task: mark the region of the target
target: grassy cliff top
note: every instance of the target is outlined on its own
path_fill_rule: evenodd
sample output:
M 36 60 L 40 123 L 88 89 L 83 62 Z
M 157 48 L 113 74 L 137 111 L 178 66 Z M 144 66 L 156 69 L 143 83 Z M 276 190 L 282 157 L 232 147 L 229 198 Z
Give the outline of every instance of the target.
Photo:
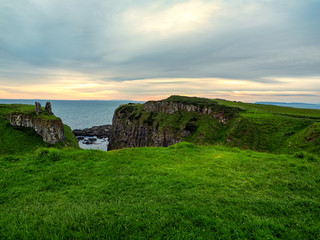
M 43 142 L 42 137 L 37 134 L 32 128 L 18 127 L 12 127 L 7 119 L 7 115 L 11 113 L 21 113 L 30 115 L 35 118 L 38 118 L 46 120 L 61 120 L 57 117 L 55 115 L 51 115 L 45 112 L 43 112 L 36 116 L 34 105 L 16 104 L 0 104 L 0 154 L 23 154 L 29 152 L 31 152 L 40 147 L 47 147 L 51 146 L 47 143 Z M 69 146 L 74 148 L 78 148 L 77 142 L 70 128 L 66 125 L 64 125 L 64 131 L 66 140 L 62 142 L 55 144 L 55 147 L 62 147 Z M 44 108 L 41 109 L 44 111 Z
M 221 99 L 213 99 L 194 97 L 181 96 L 173 95 L 166 99 L 160 100 L 160 102 L 165 102 L 182 103 L 182 104 L 199 106 L 208 107 L 212 106 L 213 107 L 217 107 L 217 105 L 229 107 L 236 109 L 243 114 L 249 114 L 253 113 L 260 114 L 268 114 L 288 116 L 302 118 L 307 118 L 320 119 L 320 109 L 307 109 L 287 107 L 271 105 L 260 104 L 248 103 L 236 101 L 232 101 Z M 122 109 L 126 108 L 128 110 L 136 108 L 141 108 L 141 104 L 127 104 L 123 105 Z M 156 102 L 155 100 L 150 102 Z
M 195 97 L 190 97 L 173 95 L 166 99 L 162 100 L 164 102 L 175 102 L 185 104 L 190 104 L 200 106 L 210 106 L 223 105 L 228 107 L 232 107 L 240 109 L 248 113 L 266 113 L 270 114 L 283 115 L 295 117 L 302 117 L 320 119 L 320 109 L 306 109 L 287 107 L 259 104 L 247 103 L 234 101 L 230 101 L 222 99 L 211 99 Z
M 217 107 L 217 105 L 229 107 L 233 108 L 245 115 L 254 113 L 259 114 L 265 114 L 280 115 L 292 117 L 303 118 L 309 118 L 316 119 L 320 120 L 320 109 L 307 109 L 287 107 L 261 104 L 247 103 L 235 101 L 231 101 L 222 99 L 213 99 L 194 97 L 181 96 L 173 95 L 168 98 L 158 101 L 161 102 L 168 102 L 179 103 L 187 105 L 191 105 L 207 107 Z M 120 111 L 121 110 L 128 113 L 135 110 L 142 110 L 143 104 L 134 104 L 130 103 L 130 104 L 121 105 L 116 111 Z M 149 101 L 152 102 L 157 102 L 155 101 Z
M 189 97 L 183 96 L 173 95 L 166 99 L 160 101 L 163 102 L 171 102 L 180 103 L 188 105 L 205 106 L 214 106 L 218 104 L 218 102 L 213 99 L 202 98 L 196 97 Z
M 49 120 L 56 120 L 61 119 L 55 116 L 55 115 L 44 112 L 44 107 L 41 107 L 42 111 L 39 115 L 36 115 L 35 111 L 35 107 L 34 105 L 20 104 L 0 104 L 0 116 L 4 116 L 11 113 L 21 113 L 30 115 L 36 118 L 39 118 Z
M 199 144 L 221 144 L 229 146 L 236 146 L 242 148 L 278 153 L 284 152 L 288 153 L 303 150 L 319 154 L 320 148 L 320 110 L 310 109 L 302 109 L 269 105 L 255 104 L 229 101 L 220 99 L 210 99 L 193 97 L 173 96 L 157 102 L 164 102 L 181 103 L 187 105 L 194 105 L 202 107 L 211 107 L 215 111 L 223 113 L 232 113 L 225 124 L 221 124 L 210 116 L 206 114 L 200 114 L 193 112 L 180 111 L 170 114 L 162 112 L 153 112 L 145 109 L 142 104 L 129 104 L 120 106 L 116 111 L 122 114 L 121 119 L 128 119 L 136 123 L 161 131 L 166 131 L 175 134 L 187 130 L 193 132 L 182 140 Z M 157 101 L 149 101 L 153 103 Z
M 307 109 L 297 108 L 269 105 L 259 104 L 247 103 L 217 99 L 214 100 L 220 104 L 232 107 L 237 107 L 242 109 L 250 113 L 266 113 L 270 114 L 287 116 L 296 117 L 312 118 L 320 120 L 320 110 L 318 109 Z

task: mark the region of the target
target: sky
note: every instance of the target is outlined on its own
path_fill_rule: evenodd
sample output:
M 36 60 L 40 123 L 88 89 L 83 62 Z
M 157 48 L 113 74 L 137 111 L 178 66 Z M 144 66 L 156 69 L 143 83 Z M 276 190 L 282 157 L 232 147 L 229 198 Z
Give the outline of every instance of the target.
M 171 95 L 193 96 L 251 102 L 264 101 L 320 103 L 320 0 L 314 0 L 145 0 L 0 0 L 0 99 L 91 99 L 108 100 L 112 99 L 151 100 L 163 99 Z

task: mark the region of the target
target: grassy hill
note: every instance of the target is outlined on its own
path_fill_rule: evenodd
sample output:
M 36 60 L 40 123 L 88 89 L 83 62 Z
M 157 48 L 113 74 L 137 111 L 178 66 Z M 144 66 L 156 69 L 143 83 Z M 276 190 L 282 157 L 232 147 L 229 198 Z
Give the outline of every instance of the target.
M 180 128 L 192 123 L 196 128 L 195 133 L 188 138 L 189 142 L 182 142 L 166 148 L 158 147 L 132 148 L 107 152 L 77 149 L 72 145 L 63 143 L 48 147 L 32 129 L 11 127 L 5 119 L 5 115 L 13 111 L 34 111 L 33 106 L 23 105 L 0 105 L 0 239 L 295 239 L 320 239 L 320 186 L 319 125 L 320 113 L 316 110 L 306 110 L 233 102 L 221 100 L 203 100 L 179 97 L 173 97 L 167 101 L 197 101 L 199 105 L 207 101 L 211 104 L 228 105 L 235 117 L 226 125 L 222 125 L 212 137 L 212 129 L 220 126 L 206 117 L 189 113 L 166 115 L 161 113 L 150 117 L 150 113 L 141 112 L 140 117 L 153 124 L 157 120 L 160 128 L 173 127 Z M 143 105 L 130 104 L 132 117 L 137 116 Z M 73 140 L 70 129 L 66 126 L 65 131 L 71 144 Z M 222 142 L 228 136 L 237 142 Z M 266 152 L 258 152 L 244 149 L 249 148 Z M 190 142 L 204 143 L 206 145 L 196 145 Z M 239 144 L 241 149 L 232 147 Z M 209 145 L 210 141 L 216 145 Z
M 312 109 L 302 109 L 287 107 L 268 105 L 226 101 L 227 100 L 217 100 L 218 103 L 227 106 L 238 107 L 244 110 L 241 114 L 240 120 L 254 126 L 256 131 L 252 136 L 253 141 L 243 144 L 250 148 L 249 145 L 254 146 L 254 141 L 256 140 L 257 147 L 252 149 L 258 150 L 274 152 L 280 152 L 293 153 L 297 151 L 308 151 L 320 155 L 320 110 Z
M 29 114 L 39 118 L 46 119 L 58 119 L 56 116 L 47 114 L 44 112 L 37 117 L 34 110 L 36 108 L 32 105 L 16 104 L 0 104 L 0 154 L 13 154 L 17 153 L 22 154 L 33 151 L 40 147 L 48 147 L 51 145 L 42 141 L 42 137 L 37 134 L 32 128 L 16 127 L 11 126 L 8 120 L 6 120 L 6 115 L 13 112 L 19 112 Z M 77 142 L 71 131 L 70 127 L 65 124 L 64 129 L 66 141 L 55 144 L 55 147 L 62 147 L 67 146 L 77 148 L 78 146 Z
M 181 103 L 185 105 L 193 105 L 197 106 L 201 109 L 211 108 L 229 118 L 227 123 L 223 124 L 209 115 L 195 112 L 180 111 L 169 114 L 165 112 L 157 111 L 146 111 L 143 104 L 130 104 L 121 106 L 115 111 L 122 114 L 122 119 L 129 119 L 133 124 L 146 126 L 146 128 L 155 129 L 161 132 L 169 132 L 173 135 L 177 135 L 186 130 L 192 134 L 182 137 L 182 140 L 198 144 L 221 144 L 227 146 L 266 152 L 279 153 L 293 153 L 300 151 L 308 152 L 316 154 L 320 154 L 320 110 L 308 109 L 300 109 L 270 105 L 254 104 L 228 101 L 219 99 L 208 99 L 192 97 L 172 96 L 167 99 L 160 101 L 164 103 Z M 125 124 L 119 128 L 125 129 Z
M 77 150 L 40 149 L 33 154 L 22 156 L 3 156 L 0 160 L 0 239 L 68 239 L 72 238 L 91 239 L 320 239 L 320 163 L 318 157 L 311 155 L 276 155 L 216 146 L 198 146 L 188 143 L 180 143 L 167 148 L 134 148 L 108 152 Z

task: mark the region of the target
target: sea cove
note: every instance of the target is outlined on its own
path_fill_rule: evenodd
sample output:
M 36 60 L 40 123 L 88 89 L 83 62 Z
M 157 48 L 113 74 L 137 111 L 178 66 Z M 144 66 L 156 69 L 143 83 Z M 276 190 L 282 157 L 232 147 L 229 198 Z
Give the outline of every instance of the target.
M 0 99 L 0 104 L 13 104 L 13 103 L 34 105 L 36 102 L 40 102 L 43 107 L 47 101 L 50 101 L 52 105 L 53 113 L 61 118 L 64 123 L 71 127 L 72 130 L 77 129 L 81 129 L 108 124 L 111 124 L 114 111 L 118 106 L 132 102 L 138 102 L 129 100 L 117 100 L 103 101 L 89 100 L 91 101 L 81 100 L 77 101 L 71 100 L 41 100 L 33 99 L 29 100 L 13 99 Z
M 90 128 L 94 126 L 99 126 L 112 123 L 112 119 L 115 109 L 121 105 L 129 103 L 130 102 L 141 103 L 143 102 L 129 101 L 131 100 L 98 101 L 92 100 L 88 101 L 82 100 L 77 101 L 67 100 L 50 100 L 54 114 L 60 117 L 65 124 L 71 127 L 72 130 L 77 129 L 81 129 Z M 79 140 L 79 146 L 84 149 L 96 149 L 106 151 L 107 147 L 108 140 L 106 137 L 100 138 L 97 135 L 97 140 L 93 142 L 87 141 Z M 0 104 L 23 104 L 34 105 L 36 101 L 40 103 L 43 107 L 48 100 L 41 100 L 33 99 L 29 100 L 13 99 L 0 99 Z M 82 136 L 86 139 L 91 136 Z

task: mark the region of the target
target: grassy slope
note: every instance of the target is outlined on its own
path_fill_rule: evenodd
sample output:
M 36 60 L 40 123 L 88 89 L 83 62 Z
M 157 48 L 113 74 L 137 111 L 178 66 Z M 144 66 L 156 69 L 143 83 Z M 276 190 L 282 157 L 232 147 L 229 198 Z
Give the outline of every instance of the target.
M 42 137 L 37 134 L 34 130 L 30 128 L 18 127 L 14 127 L 9 124 L 9 121 L 6 120 L 6 115 L 12 112 L 20 112 L 28 114 L 34 114 L 34 117 L 53 120 L 58 118 L 53 115 L 49 115 L 45 113 L 42 113 L 38 116 L 35 115 L 33 105 L 14 104 L 0 104 L 0 154 L 13 154 L 17 153 L 21 154 L 31 152 L 40 147 L 48 147 L 51 145 L 42 141 Z M 78 148 L 78 144 L 71 131 L 70 127 L 65 125 L 65 133 L 66 141 L 56 144 L 55 147 L 60 147 L 67 146 L 71 147 Z
M 277 115 L 281 115 L 306 118 L 307 117 L 316 119 L 320 120 L 320 110 L 316 109 L 308 109 L 296 108 L 277 106 L 273 105 L 255 104 L 250 103 L 236 102 L 219 99 L 217 99 L 213 100 L 216 101 L 220 104 L 221 104 L 232 107 L 238 107 L 252 113 L 267 113 Z
M 108 239 L 235 239 L 319 239 L 320 219 L 320 163 L 318 157 L 304 156 L 275 155 L 215 146 L 197 146 L 187 143 L 180 143 L 167 148 L 134 148 L 108 152 L 73 150 L 40 149 L 34 155 L 16 156 L 3 156 L 0 160 L 0 238 L 51 239 L 71 238 Z
M 194 113 L 182 112 L 171 114 L 146 112 L 142 110 L 142 105 L 137 104 L 125 105 L 121 106 L 118 110 L 128 114 L 130 119 L 139 121 L 147 125 L 155 127 L 163 131 L 181 132 L 183 130 L 196 130 L 193 134 L 183 139 L 186 141 L 203 144 L 221 144 L 229 146 L 236 146 L 245 149 L 277 153 L 293 153 L 297 151 L 305 151 L 317 154 L 320 152 L 320 133 L 319 129 L 320 117 L 320 110 L 306 109 L 300 109 L 285 107 L 244 103 L 215 99 L 215 100 L 199 98 L 193 98 L 177 96 L 173 96 L 163 101 L 180 102 L 186 104 L 192 104 L 200 106 L 211 106 L 219 111 L 235 114 L 232 119 L 225 125 L 207 115 L 202 115 Z M 229 143 L 226 139 L 230 139 Z
M 268 105 L 234 102 L 223 100 L 215 100 L 220 104 L 232 107 L 238 107 L 244 110 L 241 114 L 242 119 L 246 119 L 250 125 L 255 126 L 255 134 L 252 134 L 252 138 L 259 141 L 254 143 L 253 141 L 248 144 L 244 144 L 249 148 L 262 141 L 260 146 L 251 149 L 274 152 L 283 152 L 292 153 L 298 151 L 308 151 L 320 155 L 320 110 L 312 109 L 302 109 Z

